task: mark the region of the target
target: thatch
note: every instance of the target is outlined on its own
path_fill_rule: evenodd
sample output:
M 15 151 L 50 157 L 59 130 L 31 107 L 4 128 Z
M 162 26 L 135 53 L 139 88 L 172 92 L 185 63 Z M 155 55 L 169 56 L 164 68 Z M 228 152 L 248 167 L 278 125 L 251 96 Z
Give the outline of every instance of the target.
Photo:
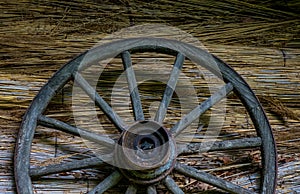
M 249 46 L 270 46 L 280 48 L 296 44 L 299 39 L 299 28 L 295 27 L 299 24 L 297 8 L 291 4 L 298 1 L 292 1 L 290 5 L 282 5 L 282 9 L 291 9 L 291 11 L 273 9 L 267 4 L 260 4 L 260 2 L 222 1 L 170 1 L 166 0 L 158 1 L 79 1 L 70 2 L 66 1 L 31 1 L 9 1 L 1 4 L 2 13 L 0 30 L 2 61 L 0 66 L 15 65 L 45 65 L 60 64 L 74 55 L 90 47 L 107 33 L 111 33 L 128 26 L 144 23 L 162 23 L 178 27 L 196 37 L 205 44 L 243 44 Z

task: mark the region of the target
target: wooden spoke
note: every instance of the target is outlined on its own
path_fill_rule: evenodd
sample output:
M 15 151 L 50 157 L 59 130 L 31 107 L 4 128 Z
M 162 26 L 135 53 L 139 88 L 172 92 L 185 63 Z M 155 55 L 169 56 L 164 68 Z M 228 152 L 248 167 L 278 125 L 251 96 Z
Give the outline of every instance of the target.
M 121 54 L 121 55 L 124 68 L 126 75 L 129 88 L 132 105 L 133 110 L 135 118 L 136 121 L 140 121 L 144 120 L 144 115 L 143 111 L 140 97 L 137 84 L 135 74 L 132 65 L 131 57 L 129 52 L 127 51 L 126 51 Z
M 224 190 L 229 192 L 234 193 L 241 194 L 239 193 L 248 194 L 254 193 L 244 188 L 225 180 L 220 178 L 204 172 L 196 169 L 192 167 L 183 164 L 177 163 L 176 162 L 175 169 L 175 170 L 184 175 L 206 183 Z
M 120 132 L 121 131 L 125 130 L 126 126 L 123 122 L 122 120 L 117 114 L 110 106 L 95 90 L 80 74 L 81 73 L 76 73 L 74 76 L 74 80 L 86 93 L 91 99 L 95 101 L 96 105 L 103 111 L 110 120 L 117 128 Z
M 155 186 L 153 185 L 149 186 L 147 188 L 147 194 L 157 194 L 157 191 Z
M 136 194 L 137 190 L 136 186 L 132 185 L 128 185 L 130 186 L 128 187 L 125 194 Z
M 102 160 L 97 157 L 91 157 L 93 158 L 89 158 L 80 160 L 76 160 L 72 159 L 72 161 L 68 162 L 64 162 L 57 164 L 53 164 L 45 166 L 37 167 L 30 169 L 30 176 L 33 177 L 45 176 L 46 175 L 59 173 L 63 172 L 67 172 L 72 170 L 81 169 L 87 168 L 95 166 L 100 166 L 105 164 Z
M 106 178 L 100 183 L 92 190 L 87 194 L 101 194 L 103 193 L 114 186 L 123 178 L 122 174 L 118 171 L 114 171 L 113 173 Z
M 75 127 L 61 121 L 51 118 L 42 115 L 38 117 L 38 123 L 43 126 L 55 129 L 74 135 L 79 136 L 83 138 L 94 142 L 100 144 L 109 148 L 113 148 L 115 143 L 112 139 L 98 135 L 94 133 Z
M 220 90 L 215 93 L 202 103 L 190 112 L 185 116 L 178 122 L 175 125 L 171 130 L 171 132 L 175 137 L 179 134 L 195 120 L 198 118 L 209 109 L 214 105 L 225 97 L 233 90 L 233 86 L 231 83 L 227 83 L 227 84 L 220 89 Z
M 164 181 L 164 183 L 169 190 L 170 191 L 174 194 L 184 194 L 184 193 L 178 186 L 174 180 L 169 176 L 167 176 Z
M 183 54 L 179 53 L 178 53 L 171 73 L 165 90 L 162 100 L 160 104 L 157 112 L 155 116 L 155 121 L 162 123 L 166 115 L 167 109 L 169 105 L 177 83 L 184 61 L 185 57 Z
M 211 142 L 195 143 L 191 143 L 180 146 L 179 146 L 178 150 L 178 154 L 191 154 L 204 152 L 209 151 L 216 151 L 229 150 L 238 149 L 251 148 L 260 147 L 261 145 L 261 138 L 259 137 L 253 137 L 255 138 L 250 138 L 238 139 L 221 141 Z

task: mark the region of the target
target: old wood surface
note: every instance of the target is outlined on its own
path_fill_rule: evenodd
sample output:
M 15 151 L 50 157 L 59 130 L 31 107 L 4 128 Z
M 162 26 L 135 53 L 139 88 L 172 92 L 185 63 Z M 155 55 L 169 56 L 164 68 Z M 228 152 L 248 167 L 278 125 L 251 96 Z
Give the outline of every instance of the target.
M 25 1 L 21 6 L 17 1 L 1 2 L 1 29 L 0 96 L 0 193 L 15 193 L 15 188 L 13 178 L 13 153 L 21 120 L 32 99 L 47 81 L 63 64 L 92 46 L 109 32 L 129 26 L 133 17 L 136 25 L 145 21 L 158 22 L 163 21 L 167 24 L 177 26 L 187 31 L 199 39 L 209 51 L 232 66 L 238 73 L 244 77 L 261 101 L 269 119 L 277 142 L 279 157 L 279 171 L 277 193 L 295 193 L 300 192 L 300 120 L 300 49 L 296 47 L 292 37 L 296 37 L 293 27 L 299 25 L 299 21 L 291 14 L 274 10 L 255 9 L 248 4 L 240 5 L 233 0 L 232 9 L 233 16 L 239 14 L 234 11 L 243 8 L 255 16 L 250 19 L 246 13 L 241 12 L 239 16 L 243 21 L 239 25 L 234 22 L 234 18 L 229 16 L 222 20 L 216 17 L 216 23 L 209 23 L 211 17 L 208 13 L 201 16 L 192 13 L 196 10 L 200 11 L 209 7 L 213 13 L 222 16 L 222 12 L 226 4 L 212 6 L 204 0 L 202 4 L 192 3 L 173 3 L 169 1 L 161 1 L 171 5 L 166 9 L 162 6 L 166 4 L 149 4 L 140 2 L 140 5 L 132 3 L 129 12 L 126 6 L 117 4 L 97 6 L 93 1 L 85 4 L 81 2 L 71 3 L 56 1 L 40 3 Z M 41 128 L 33 147 L 33 153 L 44 153 L 33 161 L 43 165 L 56 164 L 67 159 L 66 157 L 80 159 L 90 154 L 79 137 L 63 136 L 45 128 Z M 98 183 L 97 179 L 104 179 L 112 169 L 103 168 L 85 172 L 79 171 L 63 174 L 63 181 L 56 181 L 56 177 L 52 177 L 42 182 L 35 180 L 35 190 L 39 193 L 77 193 L 89 191 Z M 237 168 L 251 166 L 251 161 L 245 161 L 235 164 L 229 153 L 220 153 L 215 155 L 194 156 L 190 159 L 182 157 L 181 161 L 212 172 L 223 172 L 225 178 L 238 182 L 244 185 L 251 185 L 251 180 L 257 179 L 257 175 L 248 169 L 233 177 L 225 172 Z M 229 99 L 229 107 L 224 128 L 230 134 L 238 134 L 243 136 L 251 133 L 251 124 L 243 106 L 234 99 Z M 68 119 L 70 114 L 61 104 L 68 106 L 70 95 L 70 88 L 66 87 L 63 93 L 57 95 L 54 105 L 60 104 L 58 108 L 53 108 L 49 115 L 55 118 Z M 199 188 L 205 188 L 205 185 L 198 184 L 193 180 L 183 180 L 179 186 L 186 192 L 193 192 Z M 87 24 L 83 21 L 87 10 L 95 14 L 89 18 Z M 185 5 L 179 17 L 173 7 Z M 125 183 L 121 183 L 113 192 L 126 190 Z M 191 20 L 191 24 L 181 24 L 185 17 Z M 103 10 L 110 14 L 114 9 L 118 14 L 109 17 Z M 108 22 L 100 29 L 100 18 Z M 155 94 L 151 93 L 146 89 L 144 95 L 148 97 Z M 255 159 L 257 153 L 253 152 L 248 154 Z M 176 182 L 182 180 L 181 176 L 175 178 Z M 111 77 L 109 73 L 106 77 L 109 83 Z M 197 87 L 201 88 L 204 84 L 199 82 Z M 203 23 L 199 18 L 208 18 Z M 150 7 L 155 7 L 156 12 L 151 11 Z M 102 10 L 97 15 L 95 9 Z M 85 174 L 89 174 L 91 178 L 87 179 Z M 101 177 L 94 176 L 100 172 Z M 42 161 L 48 158 L 54 158 L 51 160 Z M 99 28 L 92 28 L 93 24 Z M 227 154 L 227 158 L 221 158 Z M 174 61 L 164 60 L 171 63 Z M 76 146 L 71 148 L 71 144 Z M 81 9 L 86 11 L 77 11 Z

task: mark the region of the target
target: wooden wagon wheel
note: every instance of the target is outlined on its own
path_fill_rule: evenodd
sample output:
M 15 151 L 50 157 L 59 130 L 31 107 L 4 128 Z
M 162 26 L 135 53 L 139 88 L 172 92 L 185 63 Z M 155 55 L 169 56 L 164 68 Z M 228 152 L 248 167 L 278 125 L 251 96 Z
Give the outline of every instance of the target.
M 33 193 L 32 178 L 71 170 L 104 165 L 103 161 L 97 157 L 93 157 L 81 160 L 72 161 L 64 164 L 54 164 L 46 166 L 32 168 L 30 164 L 31 147 L 36 127 L 40 125 L 69 133 L 108 147 L 114 147 L 114 159 L 116 163 L 120 159 L 133 169 L 119 167 L 89 192 L 92 193 L 102 193 L 115 185 L 122 179 L 127 179 L 130 184 L 126 192 L 134 194 L 137 190 L 137 185 L 148 185 L 148 193 L 154 193 L 156 184 L 164 184 L 167 189 L 174 193 L 184 193 L 171 176 L 172 171 L 212 185 L 222 190 L 232 193 L 253 193 L 253 191 L 218 177 L 177 161 L 177 157 L 181 154 L 199 153 L 206 144 L 190 143 L 180 149 L 176 149 L 175 137 L 180 133 L 196 119 L 230 93 L 235 93 L 248 111 L 256 130 L 257 137 L 246 138 L 214 142 L 209 151 L 217 151 L 258 147 L 261 152 L 262 168 L 259 193 L 274 193 L 276 184 L 277 162 L 275 144 L 271 128 L 264 112 L 258 100 L 252 90 L 239 74 L 215 56 L 212 57 L 217 66 L 209 65 L 209 63 L 203 63 L 204 67 L 224 80 L 224 86 L 184 117 L 170 129 L 166 129 L 162 123 L 166 115 L 166 110 L 171 100 L 180 70 L 183 65 L 185 58 L 195 61 L 205 61 L 210 54 L 203 50 L 178 41 L 155 38 L 134 38 L 114 42 L 91 49 L 86 64 L 105 59 L 120 56 L 127 73 L 133 112 L 136 123 L 131 126 L 127 126 L 108 104 L 88 83 L 78 72 L 82 69 L 81 62 L 88 53 L 83 53 L 60 69 L 39 92 L 28 109 L 21 126 L 18 137 L 15 154 L 15 180 L 18 193 Z M 44 113 L 51 99 L 69 80 L 74 80 L 95 102 L 119 131 L 121 135 L 117 142 L 105 137 L 48 117 Z M 136 81 L 132 67 L 131 54 L 145 52 L 165 53 L 176 57 L 174 67 L 170 74 L 169 83 L 173 87 L 167 87 L 156 115 L 154 121 L 145 121 Z M 137 153 L 136 148 L 141 149 L 142 152 Z M 157 159 L 154 155 L 161 155 Z

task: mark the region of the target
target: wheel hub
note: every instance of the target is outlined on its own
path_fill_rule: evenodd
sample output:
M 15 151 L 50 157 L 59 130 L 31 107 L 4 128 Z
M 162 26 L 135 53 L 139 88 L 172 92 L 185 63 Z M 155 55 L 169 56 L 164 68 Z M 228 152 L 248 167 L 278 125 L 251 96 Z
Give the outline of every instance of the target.
M 175 162 L 176 156 L 176 147 L 174 142 L 168 131 L 162 126 L 156 122 L 152 121 L 141 121 L 134 124 L 125 131 L 122 134 L 117 145 L 116 146 L 115 163 L 119 168 L 123 175 L 131 181 L 140 184 L 148 184 L 156 182 L 160 180 L 170 173 L 173 168 Z

